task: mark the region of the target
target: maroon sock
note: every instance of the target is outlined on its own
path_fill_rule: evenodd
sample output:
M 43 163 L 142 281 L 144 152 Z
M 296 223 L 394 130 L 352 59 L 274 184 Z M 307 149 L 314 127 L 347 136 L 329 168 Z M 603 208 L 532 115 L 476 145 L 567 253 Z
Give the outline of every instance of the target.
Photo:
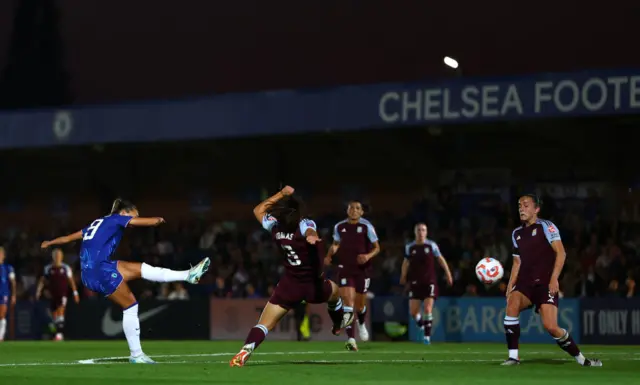
M 519 345 L 520 329 L 519 321 L 518 317 L 505 316 L 504 325 L 506 340 L 509 351 L 510 350 L 518 349 Z
M 578 347 L 571 336 L 568 331 L 565 330 L 565 334 L 559 338 L 554 338 L 559 346 L 563 350 L 573 357 L 580 355 L 580 351 Z
M 426 318 L 422 321 L 424 326 L 424 336 L 426 337 L 430 337 L 431 335 L 432 328 L 433 318 L 431 314 L 428 314 L 424 317 Z
M 344 310 L 341 298 L 337 298 L 339 299 L 335 302 L 331 303 L 331 302 L 327 303 L 328 312 L 332 321 L 334 325 L 340 326 L 342 322 L 344 314 Z
M 268 333 L 268 329 L 263 325 L 258 324 L 251 329 L 245 341 L 245 345 L 251 345 L 253 350 L 257 349 L 259 345 L 263 342 L 266 337 Z
M 366 306 L 361 310 L 363 311 L 358 312 L 357 316 L 358 318 L 358 323 L 360 324 L 364 324 L 366 315 L 367 313 L 367 308 Z
M 352 324 L 346 328 L 346 333 L 349 339 L 350 338 L 355 338 L 355 331 Z

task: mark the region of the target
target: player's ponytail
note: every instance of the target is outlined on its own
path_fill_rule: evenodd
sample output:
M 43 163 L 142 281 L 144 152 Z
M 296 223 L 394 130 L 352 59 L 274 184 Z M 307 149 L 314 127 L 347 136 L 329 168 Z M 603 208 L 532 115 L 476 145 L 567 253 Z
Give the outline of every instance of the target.
M 122 202 L 122 199 L 118 198 L 116 199 L 115 199 L 112 205 L 111 211 L 110 213 L 112 214 L 117 213 L 120 211 L 120 207 Z
M 118 213 L 123 210 L 127 212 L 136 209 L 136 206 L 131 203 L 131 202 L 124 200 L 120 198 L 116 198 L 113 203 L 111 210 L 111 214 L 115 214 Z

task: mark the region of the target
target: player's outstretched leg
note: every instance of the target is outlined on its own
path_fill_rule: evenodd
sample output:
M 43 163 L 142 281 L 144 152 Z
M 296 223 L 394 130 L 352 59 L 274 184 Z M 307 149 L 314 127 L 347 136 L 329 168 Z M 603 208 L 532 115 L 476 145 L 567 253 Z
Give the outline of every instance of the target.
M 273 329 L 284 315 L 288 312 L 288 310 L 278 305 L 267 302 L 258 322 L 250 331 L 241 350 L 234 356 L 230 362 L 230 367 L 240 367 L 244 366 L 254 351 L 265 339 L 269 331 Z
M 584 357 L 579 348 L 567 330 L 559 327 L 557 321 L 558 309 L 555 305 L 547 304 L 540 305 L 540 317 L 541 315 L 543 325 L 559 346 L 563 350 L 573 357 L 577 363 L 583 366 L 593 366 L 598 367 L 602 366 L 602 362 L 597 359 L 589 359 Z
M 329 280 L 331 287 L 331 295 L 327 302 L 328 312 L 333 324 L 332 329 L 332 333 L 336 336 L 340 334 L 343 329 L 351 325 L 354 319 L 354 315 L 352 311 L 350 313 L 343 305 L 343 301 L 339 294 L 339 287 L 333 282 Z
M 210 265 L 210 258 L 205 258 L 188 270 L 177 271 L 164 268 L 156 267 L 143 263 L 118 261 L 118 270 L 122 275 L 126 281 L 141 278 L 149 281 L 158 282 L 172 282 L 183 281 L 193 284 L 197 284 L 202 276 L 206 273 Z
M 108 296 L 109 299 L 123 308 L 123 330 L 129 346 L 130 354 L 129 362 L 139 364 L 154 364 L 155 362 L 144 353 L 141 346 L 140 337 L 140 324 L 138 316 L 138 304 L 126 281 L 122 281 L 116 290 L 112 294 Z

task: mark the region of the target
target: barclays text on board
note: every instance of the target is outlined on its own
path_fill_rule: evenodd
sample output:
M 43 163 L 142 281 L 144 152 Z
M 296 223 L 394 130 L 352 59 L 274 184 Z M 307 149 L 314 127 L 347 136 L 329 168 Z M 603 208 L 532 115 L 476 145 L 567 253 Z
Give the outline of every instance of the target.
M 442 297 L 436 302 L 433 313 L 434 318 L 432 334 L 433 341 L 461 342 L 504 342 L 504 311 L 505 303 L 504 298 L 456 298 Z M 546 331 L 538 314 L 532 311 L 526 311 L 520 316 L 521 342 L 549 342 L 554 341 Z M 578 342 L 580 337 L 579 308 L 579 300 L 565 299 L 558 313 L 558 320 L 563 326 L 573 333 Z M 420 340 L 422 336 L 421 332 L 413 322 L 409 322 L 409 339 L 414 340 Z
M 417 89 L 413 86 L 406 90 L 388 91 L 379 98 L 378 110 L 380 119 L 387 124 L 398 123 L 410 124 L 414 123 L 451 121 L 529 118 L 539 116 L 582 115 L 615 113 L 623 111 L 629 112 L 635 110 L 640 111 L 640 75 L 627 76 L 594 77 L 516 81 Z

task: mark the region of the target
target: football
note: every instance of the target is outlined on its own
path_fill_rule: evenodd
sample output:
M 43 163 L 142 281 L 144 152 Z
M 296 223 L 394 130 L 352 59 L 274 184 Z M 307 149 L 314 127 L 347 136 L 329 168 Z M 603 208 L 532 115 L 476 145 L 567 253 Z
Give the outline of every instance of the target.
M 504 269 L 500 262 L 493 258 L 487 258 L 489 257 L 481 259 L 476 266 L 475 270 L 477 278 L 482 282 L 489 285 L 494 284 L 502 279 L 504 273 Z

